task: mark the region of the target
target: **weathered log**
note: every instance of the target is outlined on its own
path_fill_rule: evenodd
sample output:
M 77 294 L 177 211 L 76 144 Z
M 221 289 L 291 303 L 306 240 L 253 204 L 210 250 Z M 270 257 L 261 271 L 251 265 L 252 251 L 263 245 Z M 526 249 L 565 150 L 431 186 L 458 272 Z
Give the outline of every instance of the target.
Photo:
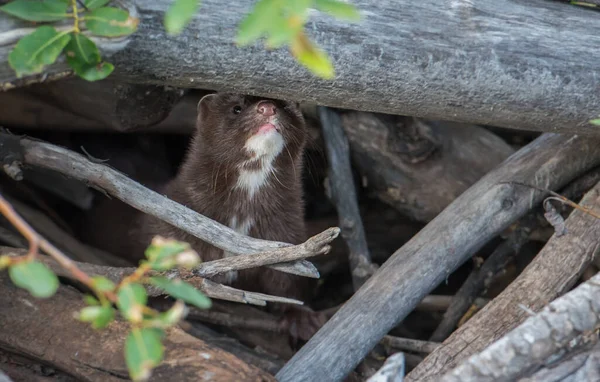
M 584 382 L 600 380 L 600 344 L 596 344 L 595 346 L 588 350 L 575 355 L 569 354 L 573 358 L 569 358 L 557 364 L 553 363 L 541 368 L 534 374 L 528 377 L 522 378 L 517 382 L 545 382 L 549 381 L 562 382 Z
M 479 351 L 524 321 L 528 316 L 530 311 L 537 311 L 569 289 L 578 279 L 600 250 L 599 240 L 600 234 L 600 220 L 579 210 L 575 210 L 566 221 L 567 234 L 562 236 L 553 235 L 543 249 L 519 276 L 504 291 L 473 317 L 452 334 L 444 343 L 427 357 L 423 362 L 407 376 L 407 380 L 417 381 L 434 380 L 462 360 Z M 600 182 L 582 199 L 581 205 L 596 210 L 600 208 Z
M 85 306 L 81 295 L 72 288 L 60 286 L 56 295 L 48 299 L 34 299 L 24 290 L 14 286 L 5 273 L 0 275 L 0 282 L 3 292 L 0 296 L 2 308 L 0 312 L 0 348 L 12 352 L 16 352 L 51 365 L 83 381 L 121 381 L 128 377 L 123 351 L 125 339 L 129 330 L 129 324 L 119 319 L 103 330 L 95 330 L 88 324 L 79 321 L 72 316 Z M 200 380 L 209 373 L 216 380 L 274 381 L 273 377 L 257 368 L 220 349 L 209 346 L 201 340 L 187 334 L 178 328 L 172 328 L 167 331 L 165 342 L 165 359 L 154 371 L 151 380 L 157 381 L 170 380 Z
M 407 316 L 422 299 L 452 272 L 487 242 L 524 214 L 544 196 L 542 192 L 502 182 L 520 181 L 555 189 L 563 185 L 600 162 L 600 140 L 577 136 L 573 137 L 546 133 L 514 154 L 461 195 L 407 243 L 392 255 L 382 266 L 300 350 L 276 375 L 281 382 L 304 380 L 338 381 L 348 374 L 385 334 Z M 346 349 L 343 352 L 331 349 Z
M 19 129 L 90 132 L 103 131 L 126 131 L 137 126 L 144 126 L 143 133 L 164 132 L 179 134 L 193 132 L 196 120 L 196 106 L 201 97 L 207 91 L 199 91 L 187 92 L 180 100 L 167 110 L 163 105 L 159 105 L 163 112 L 159 113 L 154 112 L 149 114 L 154 118 L 145 117 L 138 119 L 139 113 L 124 115 L 123 110 L 116 110 L 116 99 L 112 97 L 100 97 L 92 92 L 93 87 L 80 89 L 78 95 L 83 95 L 83 99 L 77 98 L 70 98 L 71 105 L 61 106 L 61 94 L 57 94 L 55 98 L 48 100 L 35 94 L 34 89 L 41 89 L 51 86 L 59 86 L 63 81 L 52 83 L 31 85 L 31 87 L 20 88 L 5 92 L 0 92 L 0 103 L 6 112 L 0 113 L 0 125 L 9 128 Z M 156 86 L 129 85 L 125 83 L 119 83 L 123 88 L 130 89 L 134 88 L 141 89 L 147 88 L 156 94 L 157 90 Z M 90 101 L 98 102 L 97 108 L 87 107 L 87 115 L 78 112 L 78 108 L 89 105 Z M 148 107 L 148 101 L 139 102 L 134 99 L 129 99 L 130 107 L 134 107 L 138 104 L 143 107 Z M 117 113 L 126 118 L 121 122 L 117 117 Z M 173 93 L 165 91 L 162 96 L 167 97 Z M 108 116 L 98 111 L 108 111 Z M 75 81 L 78 79 L 71 79 L 67 82 Z M 162 115 L 170 110 L 167 116 Z M 102 81 L 96 84 L 105 83 Z
M 240 22 L 255 2 L 248 0 L 238 0 L 225 6 L 219 1 L 205 1 L 182 34 L 175 37 L 166 34 L 162 20 L 171 0 L 140 1 L 136 3 L 140 19 L 139 29 L 109 61 L 116 65 L 114 76 L 126 81 L 189 88 L 228 89 L 293 100 L 310 100 L 326 106 L 492 125 L 530 130 L 591 132 L 597 130 L 587 122 L 597 116 L 600 110 L 599 79 L 595 74 L 600 57 L 600 25 L 593 10 L 558 2 L 539 0 L 520 2 L 512 0 L 458 1 L 441 8 L 436 0 L 418 2 L 359 0 L 354 2 L 362 14 L 362 21 L 354 24 L 336 20 L 322 13 L 312 14 L 306 32 L 331 56 L 336 72 L 335 81 L 320 80 L 297 63 L 285 48 L 269 51 L 260 46 L 237 48 L 233 43 Z M 12 46 L 7 44 L 0 47 L 0 84 L 15 80 L 14 73 L 8 66 L 6 58 Z M 0 15 L 0 37 L 24 23 L 17 23 L 6 15 Z M 51 67 L 50 73 L 59 73 L 66 68 L 64 64 Z
M 513 381 L 531 371 L 551 362 L 553 358 L 567 352 L 572 348 L 577 346 L 577 339 L 589 335 L 596 337 L 593 333 L 600 327 L 600 301 L 597 297 L 600 292 L 600 273 L 593 277 L 565 295 L 555 300 L 537 314 L 531 317 L 497 341 L 478 353 L 461 362 L 457 367 L 442 376 L 438 376 L 434 381 L 447 382 L 506 382 Z M 581 342 L 586 342 L 584 337 Z M 594 245 L 598 247 L 597 241 Z
M 376 269 L 372 262 L 367 243 L 364 227 L 360 214 L 350 160 L 350 150 L 348 140 L 344 132 L 339 115 L 336 111 L 323 107 L 318 108 L 328 159 L 328 195 L 337 209 L 342 236 L 349 247 L 348 255 L 354 288 L 357 289 L 373 274 Z
M 351 145 L 354 163 L 362 174 L 367 178 L 369 189 L 373 191 L 378 198 L 410 217 L 420 221 L 429 222 L 470 186 L 514 152 L 508 144 L 492 133 L 480 127 L 440 122 L 428 122 L 410 117 L 400 117 L 378 114 L 358 112 L 342 113 L 342 120 Z

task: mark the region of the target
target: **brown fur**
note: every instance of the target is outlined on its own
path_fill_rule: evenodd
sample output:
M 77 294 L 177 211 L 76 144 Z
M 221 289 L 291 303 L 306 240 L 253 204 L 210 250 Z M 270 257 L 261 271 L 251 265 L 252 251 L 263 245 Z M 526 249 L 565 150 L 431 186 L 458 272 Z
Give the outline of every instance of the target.
M 198 105 L 197 130 L 178 174 L 161 192 L 170 198 L 204 215 L 225 225 L 229 225 L 233 215 L 241 220 L 250 217 L 255 221 L 248 236 L 297 244 L 306 240 L 303 211 L 301 176 L 302 172 L 302 157 L 307 134 L 304 118 L 296 105 L 282 101 L 270 100 L 276 105 L 278 118 L 281 122 L 285 148 L 272 162 L 276 172 L 270 175 L 266 183 L 250 199 L 246 190 L 234 188 L 239 172 L 239 165 L 252 156 L 244 149 L 245 142 L 262 122 L 262 115 L 256 113 L 256 105 L 264 98 L 227 94 L 217 94 L 204 97 Z M 276 271 L 266 268 L 239 271 L 237 279 L 232 286 L 248 290 L 306 300 L 311 295 L 313 280 Z M 205 262 L 223 257 L 223 251 L 149 215 L 142 215 L 133 233 L 140 255 L 155 234 L 189 242 Z M 236 105 L 242 106 L 242 111 L 238 114 L 231 112 Z M 253 162 L 247 166 L 257 168 L 261 166 L 261 162 Z

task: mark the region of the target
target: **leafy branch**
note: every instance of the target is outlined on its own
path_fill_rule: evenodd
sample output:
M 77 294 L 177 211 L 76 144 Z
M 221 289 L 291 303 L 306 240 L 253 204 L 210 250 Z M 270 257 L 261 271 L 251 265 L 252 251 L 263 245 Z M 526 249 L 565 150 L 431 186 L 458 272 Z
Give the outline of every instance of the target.
M 55 294 L 59 286 L 58 277 L 44 264 L 37 260 L 39 248 L 53 258 L 76 279 L 89 288 L 94 295 L 88 294 L 84 297 L 87 306 L 75 315 L 77 319 L 90 323 L 93 328 L 100 329 L 110 324 L 115 318 L 117 310 L 123 318 L 129 322 L 131 329 L 125 343 L 125 360 L 132 380 L 145 380 L 150 376 L 152 369 L 162 361 L 164 350 L 162 339 L 167 328 L 177 325 L 185 316 L 187 312 L 185 302 L 205 310 L 211 307 L 211 300 L 188 283 L 178 279 L 171 279 L 157 275 L 150 275 L 151 271 L 163 272 L 179 266 L 190 269 L 198 265 L 200 258 L 186 243 L 155 237 L 145 253 L 146 258 L 132 274 L 126 277 L 117 285 L 102 275 L 91 277 L 79 269 L 75 263 L 41 236 L 26 222 L 20 217 L 7 200 L 0 195 L 0 212 L 29 241 L 29 251 L 25 256 L 0 256 L 0 269 L 8 268 L 9 276 L 15 285 L 26 290 L 35 298 L 49 298 Z M 157 287 L 176 299 L 175 304 L 165 312 L 159 312 L 147 306 L 147 294 L 144 284 Z
M 68 64 L 79 77 L 89 81 L 97 81 L 105 78 L 113 72 L 115 66 L 103 60 L 96 43 L 85 35 L 84 30 L 92 35 L 104 37 L 121 37 L 130 35 L 137 30 L 139 20 L 123 9 L 106 6 L 111 0 L 47 0 L 43 1 L 29 0 L 15 0 L 5 5 L 1 6 L 0 10 L 14 17 L 35 23 L 50 23 L 72 19 L 72 26 L 59 32 L 55 27 L 46 24 L 38 27 L 30 34 L 21 38 L 9 55 L 9 64 L 19 78 L 28 75 L 41 73 L 45 67 L 54 63 L 64 51 Z M 305 27 L 311 7 L 337 18 L 356 22 L 361 17 L 353 5 L 337 0 L 259 0 L 240 23 L 236 40 L 237 46 L 246 46 L 262 38 L 266 38 L 265 46 L 268 50 L 288 46 L 290 52 L 297 61 L 319 77 L 329 79 L 334 78 L 335 72 L 329 56 L 310 40 L 306 34 Z M 179 35 L 189 23 L 200 7 L 200 0 L 174 0 L 165 14 L 163 22 L 166 31 L 171 35 Z

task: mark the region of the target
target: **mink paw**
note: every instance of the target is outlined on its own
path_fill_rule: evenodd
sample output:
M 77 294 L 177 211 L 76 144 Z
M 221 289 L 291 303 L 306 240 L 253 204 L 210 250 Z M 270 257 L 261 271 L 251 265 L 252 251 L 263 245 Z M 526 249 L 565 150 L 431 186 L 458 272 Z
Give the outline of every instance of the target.
M 307 341 L 323 326 L 328 319 L 326 315 L 320 312 L 316 312 L 306 307 L 293 307 L 284 313 L 284 315 L 280 322 L 283 327 L 288 331 L 293 345 L 297 344 L 298 340 Z

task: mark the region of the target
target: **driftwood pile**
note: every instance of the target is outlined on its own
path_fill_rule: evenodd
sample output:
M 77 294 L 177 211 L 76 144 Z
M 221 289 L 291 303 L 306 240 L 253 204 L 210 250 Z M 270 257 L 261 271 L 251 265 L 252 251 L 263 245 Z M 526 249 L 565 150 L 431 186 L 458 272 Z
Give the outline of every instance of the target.
M 91 85 L 71 78 L 0 93 L 13 112 L 0 112 L 0 146 L 4 171 L 0 183 L 1 195 L 49 244 L 73 259 L 84 272 L 118 281 L 133 271 L 133 265 L 111 254 L 109 245 L 96 245 L 123 228 L 111 205 L 122 203 L 158 217 L 225 249 L 254 256 L 237 256 L 204 264 L 192 275 L 180 274 L 215 301 L 211 311 L 191 310 L 184 325 L 169 332 L 166 342 L 166 358 L 151 380 L 200 380 L 210 374 L 212 380 L 327 380 L 492 381 L 585 380 L 598 373 L 598 349 L 597 259 L 600 220 L 589 213 L 546 199 L 551 189 L 593 211 L 600 208 L 600 139 L 591 137 L 531 133 L 401 116 L 301 105 L 310 126 L 311 139 L 305 158 L 306 219 L 312 239 L 295 247 L 242 236 L 150 190 L 175 174 L 194 126 L 196 102 L 209 90 L 183 91 L 105 81 Z M 12 380 L 64 380 L 115 381 L 128 377 L 121 351 L 127 327 L 118 323 L 98 332 L 72 318 L 81 305 L 81 287 L 52 258 L 42 258 L 64 280 L 57 295 L 49 300 L 37 300 L 12 285 L 6 274 L 0 274 L 4 294 L 0 314 L 0 369 Z M 323 280 L 317 299 L 306 303 L 331 318 L 307 343 L 293 345 L 279 322 L 259 307 L 273 302 L 296 303 L 300 301 L 236 290 L 210 281 L 210 277 L 222 271 L 265 266 Z M 3 217 L 0 227 L 0 254 L 25 254 L 27 243 Z M 137 107 L 157 111 L 143 120 L 130 117 Z M 119 91 L 132 95 L 125 109 L 114 100 Z M 148 290 L 157 308 L 166 303 L 157 290 Z

